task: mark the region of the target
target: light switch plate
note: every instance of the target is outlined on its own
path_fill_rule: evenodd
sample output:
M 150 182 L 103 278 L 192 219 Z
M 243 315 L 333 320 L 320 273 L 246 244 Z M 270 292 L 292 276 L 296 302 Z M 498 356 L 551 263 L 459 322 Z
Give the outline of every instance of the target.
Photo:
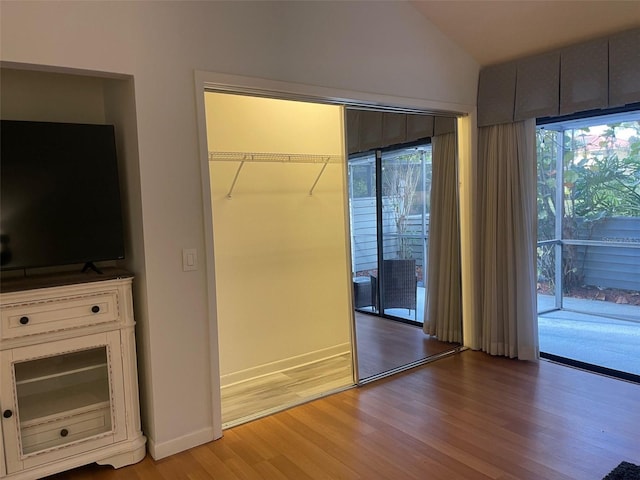
M 197 270 L 198 268 L 197 250 L 193 248 L 189 249 L 182 249 L 183 267 L 183 271 L 190 271 Z

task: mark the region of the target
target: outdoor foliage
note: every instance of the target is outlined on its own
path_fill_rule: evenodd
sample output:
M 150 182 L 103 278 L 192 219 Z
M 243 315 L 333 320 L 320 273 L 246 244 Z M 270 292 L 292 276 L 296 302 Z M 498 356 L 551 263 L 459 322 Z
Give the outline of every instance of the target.
M 375 157 L 370 157 L 368 162 L 364 162 L 360 164 L 352 165 L 349 171 L 351 176 L 351 194 L 352 198 L 375 197 Z
M 593 226 L 609 217 L 640 217 L 640 121 L 608 124 L 604 131 L 595 133 L 587 127 L 559 132 L 544 128 L 537 131 L 538 173 L 538 240 L 556 239 L 556 215 L 563 215 L 561 238 L 570 239 L 589 239 Z M 583 276 L 577 258 L 576 246 L 565 246 L 562 268 L 563 284 L 566 291 L 582 284 Z M 539 247 L 539 277 L 552 285 L 554 278 L 553 249 Z M 558 153 L 562 155 L 564 174 L 562 189 L 562 202 L 560 206 L 556 206 L 557 164 Z M 622 129 L 635 131 L 627 140 L 619 140 L 615 134 Z
M 423 160 L 424 150 L 414 150 L 402 154 L 389 161 L 385 161 L 382 174 L 382 194 L 386 211 L 390 213 L 393 220 L 397 237 L 397 259 L 409 259 L 414 258 L 413 251 L 414 241 L 404 235 L 410 233 L 421 233 L 419 232 L 410 232 L 410 226 L 409 217 L 414 214 L 420 213 L 422 205 L 421 198 L 421 191 L 427 187 L 422 185 L 423 169 Z M 428 177 L 426 182 L 431 183 Z

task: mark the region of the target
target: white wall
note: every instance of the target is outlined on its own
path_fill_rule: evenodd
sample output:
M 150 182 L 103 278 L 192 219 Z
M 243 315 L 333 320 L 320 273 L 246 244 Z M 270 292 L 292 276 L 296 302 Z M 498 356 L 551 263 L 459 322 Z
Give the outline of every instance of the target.
M 144 259 L 136 262 L 144 271 L 135 272 L 144 282 L 146 297 L 134 299 L 145 344 L 144 383 L 143 421 L 153 454 L 159 458 L 213 438 L 210 384 L 209 357 L 206 271 L 182 272 L 181 251 L 185 246 L 204 250 L 203 204 L 195 102 L 194 70 L 229 73 L 365 92 L 384 101 L 384 95 L 420 99 L 437 107 L 441 104 L 460 105 L 460 111 L 469 111 L 475 103 L 478 65 L 405 2 L 96 2 L 2 1 L 0 25 L 0 57 L 2 61 L 133 75 L 140 176 L 139 206 Z
M 55 73 L 48 73 L 7 69 L 3 69 L 0 75 L 0 116 L 4 119 L 49 121 L 79 123 L 105 123 L 104 86 L 102 79 L 76 75 L 72 76 Z

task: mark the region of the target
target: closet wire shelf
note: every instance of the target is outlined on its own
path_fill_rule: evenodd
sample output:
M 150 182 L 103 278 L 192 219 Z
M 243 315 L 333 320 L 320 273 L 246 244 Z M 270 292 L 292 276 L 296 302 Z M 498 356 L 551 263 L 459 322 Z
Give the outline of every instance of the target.
M 319 173 L 309 191 L 309 195 L 313 195 L 313 191 L 329 163 L 341 163 L 343 157 L 336 155 L 298 154 L 268 153 L 221 152 L 209 152 L 209 161 L 240 162 L 226 198 L 231 198 L 240 173 L 245 163 L 293 163 L 316 164 L 323 164 Z

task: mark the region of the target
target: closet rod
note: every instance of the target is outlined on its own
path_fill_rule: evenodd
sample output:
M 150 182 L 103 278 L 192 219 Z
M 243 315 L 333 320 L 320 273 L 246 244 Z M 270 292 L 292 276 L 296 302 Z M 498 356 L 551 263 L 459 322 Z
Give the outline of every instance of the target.
M 209 161 L 216 161 L 240 162 L 227 195 L 227 198 L 231 198 L 240 173 L 245 163 L 249 162 L 258 163 L 306 163 L 315 164 L 322 163 L 323 165 L 319 173 L 309 191 L 309 195 L 313 195 L 314 190 L 329 163 L 340 163 L 343 157 L 336 155 L 296 154 L 268 153 L 227 152 L 209 152 Z
M 307 154 L 264 153 L 246 152 L 221 152 L 213 151 L 209 153 L 209 161 L 241 161 L 259 163 L 326 163 L 340 163 L 343 156 L 335 155 Z

